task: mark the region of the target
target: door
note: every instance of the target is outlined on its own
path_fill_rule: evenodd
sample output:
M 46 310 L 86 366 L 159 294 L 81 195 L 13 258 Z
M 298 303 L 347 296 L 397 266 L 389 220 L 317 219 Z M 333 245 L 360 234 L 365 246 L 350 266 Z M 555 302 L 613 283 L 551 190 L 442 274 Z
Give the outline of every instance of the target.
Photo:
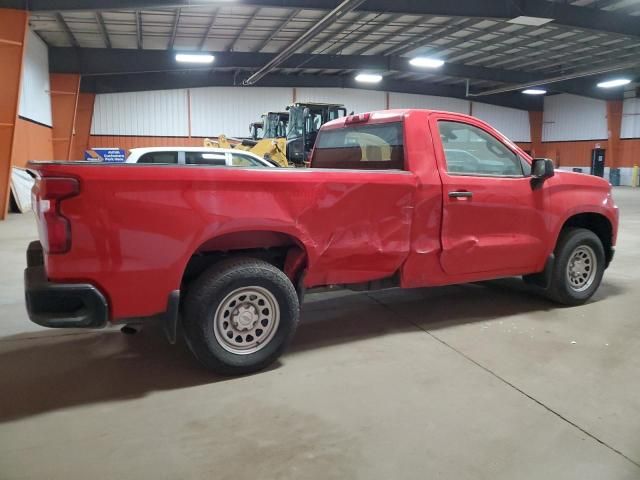
M 481 123 L 455 116 L 443 116 L 436 121 L 441 140 L 441 147 L 435 146 L 443 185 L 443 214 L 441 234 L 442 253 L 441 266 L 448 275 L 490 276 L 489 273 L 512 272 L 530 273 L 544 263 L 545 246 L 542 240 L 544 228 L 541 190 L 532 190 L 530 182 L 530 164 L 515 151 Z
M 599 176 L 600 177 L 604 177 L 605 159 L 605 150 L 600 148 L 592 149 L 591 168 L 591 175 Z

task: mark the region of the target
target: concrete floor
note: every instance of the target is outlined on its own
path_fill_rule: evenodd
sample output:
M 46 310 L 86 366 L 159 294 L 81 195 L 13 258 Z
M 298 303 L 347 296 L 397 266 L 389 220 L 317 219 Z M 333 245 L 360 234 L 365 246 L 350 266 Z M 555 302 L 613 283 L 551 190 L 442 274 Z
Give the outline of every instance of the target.
M 43 330 L 28 322 L 23 305 L 21 281 L 25 246 L 36 234 L 31 216 L 12 215 L 0 228 L 0 479 L 309 479 L 575 479 L 639 479 L 640 467 L 640 189 L 617 189 L 614 194 L 621 208 L 622 221 L 616 258 L 594 300 L 582 307 L 560 308 L 526 292 L 518 279 L 444 288 L 358 294 L 345 292 L 308 296 L 295 344 L 275 368 L 244 378 L 220 379 L 202 370 L 183 344 L 169 346 L 157 329 L 148 329 L 131 338 L 116 331 L 82 332 Z

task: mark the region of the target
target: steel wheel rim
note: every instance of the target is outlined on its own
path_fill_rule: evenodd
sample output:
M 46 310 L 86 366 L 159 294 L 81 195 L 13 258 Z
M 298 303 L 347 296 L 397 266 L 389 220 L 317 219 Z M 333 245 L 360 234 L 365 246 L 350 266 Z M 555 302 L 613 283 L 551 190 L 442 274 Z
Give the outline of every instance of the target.
M 278 303 L 274 295 L 267 289 L 255 286 L 237 288 L 225 296 L 216 310 L 214 318 L 214 333 L 219 344 L 227 351 L 235 354 L 246 355 L 254 353 L 265 347 L 276 333 L 280 319 L 280 315 Z
M 580 245 L 574 249 L 567 264 L 566 273 L 568 284 L 573 291 L 580 292 L 587 290 L 593 284 L 597 270 L 597 258 L 594 251 L 590 246 L 584 245 Z

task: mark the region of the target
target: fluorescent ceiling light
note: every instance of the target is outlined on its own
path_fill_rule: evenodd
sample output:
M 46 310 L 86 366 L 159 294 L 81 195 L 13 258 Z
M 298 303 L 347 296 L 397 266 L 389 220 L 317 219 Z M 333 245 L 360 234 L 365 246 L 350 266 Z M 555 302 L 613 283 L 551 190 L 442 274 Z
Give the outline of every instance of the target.
M 360 73 L 362 74 L 358 74 L 355 78 L 356 81 L 366 83 L 377 83 L 381 81 L 383 77 L 381 76 L 383 75 L 375 74 L 370 74 Z
M 601 88 L 611 88 L 626 85 L 628 84 L 632 81 L 628 79 L 615 79 L 611 80 L 598 83 L 597 86 Z
M 177 62 L 192 63 L 201 63 L 206 64 L 214 62 L 214 56 L 209 54 L 176 54 L 175 58 Z
M 529 88 L 531 89 L 526 89 L 522 91 L 523 94 L 534 95 L 543 95 L 547 93 L 548 92 L 544 89 L 538 88 Z
M 525 16 L 519 16 L 507 21 L 507 23 L 530 26 L 541 26 L 554 20 L 549 18 Z
M 428 68 L 438 68 L 444 65 L 445 62 L 442 60 L 434 58 L 422 57 L 415 57 L 408 62 L 413 66 Z

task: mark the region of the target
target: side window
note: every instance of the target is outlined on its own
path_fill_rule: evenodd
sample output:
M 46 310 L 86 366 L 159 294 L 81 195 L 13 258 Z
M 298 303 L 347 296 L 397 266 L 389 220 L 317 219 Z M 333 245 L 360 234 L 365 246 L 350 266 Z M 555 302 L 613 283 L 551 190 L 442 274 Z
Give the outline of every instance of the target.
M 191 152 L 187 151 L 185 154 L 185 163 L 188 165 L 205 165 L 222 166 L 226 166 L 225 153 L 205 152 Z
M 528 163 L 524 158 L 520 157 L 519 156 L 524 176 L 530 176 L 531 174 L 531 164 Z
M 403 126 L 401 122 L 391 122 L 389 123 L 352 125 L 336 129 L 321 130 L 316 142 L 312 162 L 312 168 L 364 169 L 368 170 L 375 169 L 386 170 L 393 169 L 402 170 L 404 166 L 404 155 Z
M 139 158 L 137 163 L 162 164 L 178 164 L 178 152 L 151 152 L 143 155 Z
M 231 156 L 231 162 L 232 166 L 245 167 L 249 167 L 264 166 L 254 159 L 247 155 L 232 153 Z
M 438 121 L 439 129 L 447 165 L 447 171 L 453 174 L 499 176 L 523 176 L 523 169 L 522 160 L 514 153 L 498 140 L 483 130 L 474 126 L 462 123 L 449 121 Z

